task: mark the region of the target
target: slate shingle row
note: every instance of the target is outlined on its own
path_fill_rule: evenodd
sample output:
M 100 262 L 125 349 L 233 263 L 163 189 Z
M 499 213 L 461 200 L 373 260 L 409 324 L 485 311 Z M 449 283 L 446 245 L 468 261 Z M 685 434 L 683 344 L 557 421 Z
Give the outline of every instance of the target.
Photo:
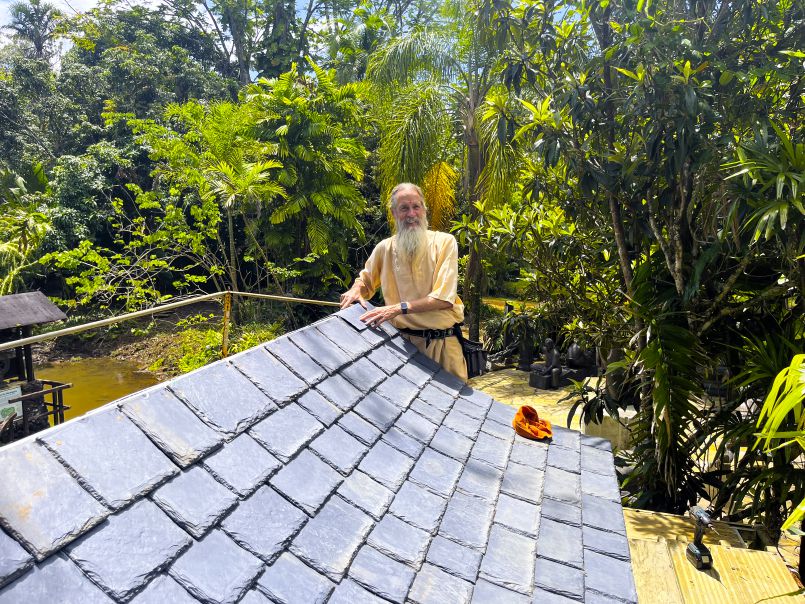
M 110 405 L 80 419 L 0 451 L 7 487 L 0 492 L 0 602 L 350 602 L 463 602 L 636 601 L 625 531 L 609 443 L 557 427 L 552 445 L 524 440 L 510 429 L 514 410 L 467 386 L 419 353 L 392 328 L 370 329 L 358 320 L 361 310 L 355 306 L 307 328 Z

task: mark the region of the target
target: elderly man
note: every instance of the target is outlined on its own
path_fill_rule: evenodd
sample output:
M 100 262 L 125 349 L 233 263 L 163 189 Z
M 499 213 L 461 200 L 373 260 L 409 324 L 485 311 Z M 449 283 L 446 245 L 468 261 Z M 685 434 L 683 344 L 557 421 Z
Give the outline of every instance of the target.
M 410 183 L 401 183 L 391 191 L 391 209 L 396 225 L 396 235 L 379 242 L 352 287 L 341 296 L 341 307 L 345 308 L 357 301 L 366 309 L 366 302 L 380 285 L 386 305 L 364 313 L 360 318 L 366 323 L 375 326 L 389 320 L 422 352 L 458 377 L 467 380 L 467 370 L 460 341 L 455 334 L 456 324 L 463 322 L 464 306 L 457 294 L 457 269 L 458 249 L 456 239 L 450 234 L 428 230 L 427 211 L 423 194 L 419 187 Z

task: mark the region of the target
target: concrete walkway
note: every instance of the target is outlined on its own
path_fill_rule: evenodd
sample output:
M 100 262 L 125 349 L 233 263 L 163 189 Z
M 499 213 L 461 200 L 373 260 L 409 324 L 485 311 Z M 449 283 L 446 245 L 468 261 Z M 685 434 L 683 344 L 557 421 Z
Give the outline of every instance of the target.
M 572 405 L 572 401 L 558 402 L 567 395 L 569 389 L 549 390 L 538 390 L 528 385 L 529 373 L 512 368 L 502 370 L 495 371 L 473 378 L 468 382 L 471 387 L 479 389 L 488 394 L 498 401 L 517 408 L 523 405 L 530 405 L 537 410 L 541 418 L 549 420 L 554 426 L 567 427 L 567 418 L 568 412 Z M 577 413 L 570 427 L 575 430 L 579 430 L 579 416 Z

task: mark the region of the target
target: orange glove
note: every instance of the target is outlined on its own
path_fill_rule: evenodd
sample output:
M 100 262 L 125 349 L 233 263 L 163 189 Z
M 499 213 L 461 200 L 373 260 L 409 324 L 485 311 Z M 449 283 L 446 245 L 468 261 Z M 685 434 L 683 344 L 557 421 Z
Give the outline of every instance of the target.
M 536 410 L 532 407 L 526 405 L 519 408 L 513 420 L 513 426 L 517 434 L 530 439 L 537 439 L 552 438 L 552 427 L 549 421 L 540 419 Z

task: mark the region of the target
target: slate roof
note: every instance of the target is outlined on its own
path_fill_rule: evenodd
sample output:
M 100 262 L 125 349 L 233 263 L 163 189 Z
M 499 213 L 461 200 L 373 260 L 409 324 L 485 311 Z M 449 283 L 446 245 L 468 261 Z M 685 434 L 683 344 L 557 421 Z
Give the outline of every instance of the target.
M 66 315 L 40 291 L 0 296 L 0 330 L 17 327 L 30 326 L 62 320 L 66 319 Z
M 514 409 L 468 387 L 417 352 L 393 328 L 369 329 L 357 320 L 361 309 L 354 307 L 284 337 L 105 406 L 88 415 L 0 449 L 3 484 L 0 495 L 0 602 L 113 602 L 378 603 L 635 602 L 636 595 L 610 443 L 557 427 L 551 445 L 522 439 L 511 428 Z

